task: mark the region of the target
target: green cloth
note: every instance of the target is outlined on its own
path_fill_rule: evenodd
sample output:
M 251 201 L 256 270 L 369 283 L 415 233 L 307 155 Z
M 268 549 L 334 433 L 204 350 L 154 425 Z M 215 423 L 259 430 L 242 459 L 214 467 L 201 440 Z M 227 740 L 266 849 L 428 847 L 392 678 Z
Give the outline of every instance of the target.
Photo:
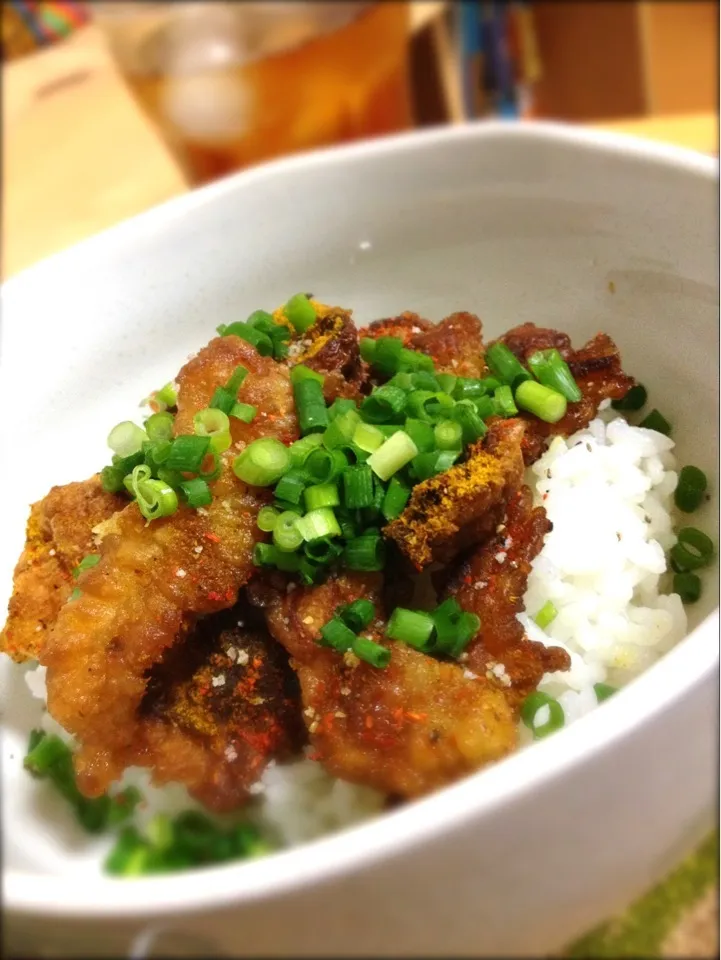
M 719 835 L 716 831 L 694 855 L 687 860 L 664 881 L 630 908 L 624 915 L 600 926 L 568 948 L 562 956 L 577 958 L 611 958 L 638 957 L 652 958 L 661 956 L 664 942 L 686 912 L 696 904 L 719 879 Z M 717 944 L 709 944 L 708 957 L 713 956 Z

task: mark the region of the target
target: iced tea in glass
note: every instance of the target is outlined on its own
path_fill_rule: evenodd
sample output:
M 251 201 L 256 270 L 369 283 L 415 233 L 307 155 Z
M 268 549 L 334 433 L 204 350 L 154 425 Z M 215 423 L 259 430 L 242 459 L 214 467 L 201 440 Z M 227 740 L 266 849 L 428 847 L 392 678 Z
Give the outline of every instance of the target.
M 201 183 L 246 166 L 292 152 L 402 130 L 412 125 L 407 77 L 408 4 L 400 2 L 174 3 L 95 3 L 95 19 L 103 29 L 122 72 L 135 96 L 163 133 L 193 183 Z

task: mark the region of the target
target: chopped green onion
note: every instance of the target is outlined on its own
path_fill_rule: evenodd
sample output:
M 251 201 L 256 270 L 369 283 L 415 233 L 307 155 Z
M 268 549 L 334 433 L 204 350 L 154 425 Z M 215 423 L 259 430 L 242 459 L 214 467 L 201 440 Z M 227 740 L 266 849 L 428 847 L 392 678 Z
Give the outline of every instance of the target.
M 502 417 L 506 418 L 514 416 L 519 412 L 514 400 L 511 387 L 507 385 L 502 385 L 494 391 L 493 398 L 497 413 Z
M 170 440 L 173 434 L 174 416 L 166 412 L 159 412 L 153 414 L 145 420 L 144 426 L 147 436 L 150 441 L 165 440 Z
M 602 702 L 617 692 L 617 688 L 608 684 L 599 682 L 599 683 L 594 684 L 594 689 L 598 703 Z
M 687 465 L 682 468 L 679 475 L 678 482 L 674 495 L 676 506 L 684 512 L 693 512 L 701 505 L 708 483 L 705 473 L 695 466 Z
M 535 351 L 527 360 L 529 368 L 539 382 L 564 396 L 568 402 L 577 402 L 581 400 L 583 395 L 574 378 L 569 366 L 556 348 Z
M 430 478 L 449 469 L 460 455 L 461 451 L 457 450 L 437 450 L 417 455 L 411 462 L 412 470 L 418 481 L 421 482 Z
M 285 305 L 284 310 L 285 315 L 289 321 L 298 333 L 302 334 L 316 322 L 316 312 L 308 297 L 302 293 L 298 293 L 290 298 Z
M 342 552 L 342 546 L 340 546 L 328 537 L 324 537 L 313 541 L 305 543 L 303 548 L 306 557 L 314 562 L 322 565 L 329 563 Z
M 387 381 L 386 385 L 395 387 L 401 389 L 408 394 L 414 387 L 413 380 L 414 375 L 407 371 L 402 371 L 395 374 L 391 379 Z
M 257 407 L 246 403 L 239 402 L 234 404 L 228 415 L 246 423 L 251 423 L 254 419 L 257 413 Z
M 555 699 L 536 690 L 526 698 L 521 708 L 521 718 L 523 722 L 533 733 L 535 739 L 541 739 L 561 728 L 565 722 L 565 715 L 561 704 Z M 544 707 L 548 710 L 548 719 L 542 722 L 537 721 L 537 715 Z
M 658 432 L 668 436 L 671 434 L 671 424 L 666 419 L 658 410 L 654 408 L 650 412 L 639 424 L 640 427 Z
M 305 463 L 305 469 L 310 478 L 317 483 L 326 483 L 338 478 L 348 466 L 348 459 L 345 453 L 339 447 L 329 450 L 319 447 L 311 452 Z
M 438 389 L 454 397 L 454 392 L 459 378 L 454 375 L 446 373 L 438 373 L 436 377 L 438 384 Z
M 268 312 L 260 309 L 252 312 L 248 317 L 246 321 L 249 325 L 270 335 L 277 329 L 284 326 L 281 324 L 277 324 L 272 315 Z
M 462 446 L 463 436 L 463 431 L 461 425 L 454 420 L 442 420 L 435 426 L 434 431 L 435 440 L 437 447 L 441 450 L 460 450 Z
M 172 515 L 178 509 L 178 498 L 176 492 L 167 483 L 157 479 L 145 479 L 136 484 L 137 501 L 141 514 L 149 521 Z
M 565 415 L 567 407 L 567 401 L 562 395 L 541 384 L 531 380 L 527 380 L 520 383 L 516 390 L 515 397 L 516 402 L 519 407 L 533 414 L 545 422 L 556 423 Z
M 228 415 L 233 408 L 236 402 L 236 396 L 224 387 L 217 387 L 209 403 L 209 409 L 217 409 Z
M 478 378 L 473 378 L 457 377 L 452 391 L 447 391 L 452 394 L 455 400 L 473 399 L 485 395 L 487 392 L 484 381 Z
M 198 473 L 198 476 L 210 483 L 217 479 L 221 475 L 222 467 L 219 455 L 211 449 L 208 452 Z
M 397 369 L 400 371 L 431 372 L 434 370 L 433 358 L 421 352 L 408 349 L 403 347 L 400 352 L 398 359 L 398 365 Z
M 413 459 L 418 453 L 418 448 L 408 434 L 401 430 L 386 440 L 384 444 L 373 453 L 368 460 L 368 465 L 381 480 L 386 481 L 394 474 Z
M 210 448 L 210 437 L 206 437 L 187 435 L 179 435 L 173 442 L 170 453 L 164 465 L 167 470 L 196 473 L 200 471 L 203 462 Z
M 207 506 L 212 502 L 212 495 L 208 482 L 200 478 L 194 478 L 180 483 L 179 488 L 188 506 L 195 509 Z
M 373 476 L 371 468 L 366 463 L 348 467 L 343 473 L 342 477 L 344 496 L 344 506 L 348 509 L 366 508 L 372 504 L 374 495 Z
M 226 413 L 219 409 L 213 408 L 206 408 L 196 413 L 193 420 L 195 435 L 203 437 L 210 437 L 210 448 L 217 453 L 222 453 L 231 446 L 230 422 Z
M 309 434 L 309 435 L 291 444 L 289 448 L 292 466 L 299 468 L 304 467 L 311 452 L 321 445 L 323 441 L 323 434 Z
M 107 439 L 108 446 L 117 455 L 124 458 L 137 453 L 141 450 L 143 442 L 148 441 L 148 436 L 145 430 L 130 421 L 123 421 L 115 426 L 110 432 Z
M 375 615 L 375 605 L 369 600 L 364 598 L 360 598 L 349 604 L 343 605 L 336 610 L 336 616 L 340 617 L 350 629 L 357 633 L 369 626 Z
M 393 376 L 398 370 L 401 352 L 403 348 L 403 342 L 398 338 L 390 336 L 381 336 L 375 340 L 375 347 L 372 359 L 372 366 L 387 377 Z
M 96 566 L 100 561 L 100 554 L 89 554 L 82 558 L 78 565 L 73 569 L 72 573 L 75 578 L 79 577 L 81 573 Z
M 69 747 L 57 736 L 47 734 L 43 731 L 33 730 L 31 734 L 28 752 L 23 761 L 24 767 L 35 776 L 44 777 L 58 761 L 65 760 L 70 754 Z
M 498 405 L 492 396 L 488 395 L 474 398 L 471 402 L 481 420 L 486 420 L 492 416 L 498 415 Z M 469 403 L 469 401 L 458 401 L 456 407 Z
M 330 647 L 338 652 L 343 653 L 352 648 L 356 636 L 340 618 L 334 617 L 323 626 L 320 630 L 320 640 L 318 641 L 320 645 Z
M 329 421 L 333 422 L 336 418 L 338 416 L 348 412 L 350 410 L 357 412 L 355 403 L 352 399 L 348 398 L 339 397 L 332 403 L 328 410 L 329 417 Z
M 233 395 L 235 401 L 237 394 L 239 390 L 249 373 L 248 369 L 241 365 L 235 366 L 235 368 L 231 376 L 225 386 L 226 390 Z
M 315 380 L 321 386 L 324 384 L 325 378 L 322 374 L 302 364 L 298 364 L 291 369 L 290 376 L 291 384 L 295 385 L 305 380 Z
M 323 565 L 315 563 L 306 556 L 301 556 L 298 570 L 301 581 L 304 585 L 309 586 L 320 581 L 325 573 L 325 569 Z M 291 556 L 298 556 L 296 555 L 288 555 Z
M 261 542 L 254 544 L 253 553 L 253 562 L 255 566 L 272 567 L 276 565 L 276 557 L 280 552 L 274 545 Z
M 235 335 L 249 343 L 257 349 L 258 353 L 262 356 L 271 356 L 273 352 L 273 342 L 269 336 L 247 323 L 241 322 L 235 322 L 225 327 L 221 336 L 226 336 Z
M 275 488 L 274 493 L 277 498 L 291 503 L 297 504 L 301 501 L 307 481 L 307 474 L 297 468 L 291 468 L 288 472 L 284 474 L 278 482 Z
M 304 540 L 308 542 L 325 537 L 340 536 L 341 531 L 332 509 L 328 508 L 321 508 L 309 512 L 303 517 L 296 519 L 297 525 Z
M 534 618 L 535 623 L 543 630 L 552 623 L 559 613 L 553 603 L 549 600 L 544 603 Z
M 310 511 L 325 507 L 334 507 L 340 505 L 340 499 L 337 485 L 334 483 L 324 483 L 311 486 L 305 488 L 304 495 L 306 510 Z
M 323 394 L 323 387 L 315 379 L 305 378 L 296 381 L 293 385 L 293 391 L 301 435 L 323 431 L 329 426 L 328 413 Z
M 611 405 L 614 409 L 624 411 L 639 411 L 645 404 L 648 396 L 646 388 L 641 384 L 635 384 L 622 398 L 612 401 Z
M 386 423 L 397 419 L 405 410 L 407 395 L 402 389 L 387 384 L 377 388 L 367 397 L 363 401 L 360 408 L 361 417 L 367 422 L 373 424 Z
M 403 511 L 411 495 L 411 488 L 400 480 L 395 476 L 393 476 L 385 493 L 381 509 L 385 519 L 389 522 L 399 516 Z
M 674 574 L 673 583 L 673 591 L 678 594 L 684 604 L 690 604 L 695 602 L 700 598 L 701 592 L 701 580 L 697 575 L 691 572 L 682 572 Z
M 358 636 L 353 639 L 352 651 L 359 659 L 377 668 L 381 669 L 387 667 L 391 658 L 391 651 L 387 648 L 376 642 L 368 638 L 362 636 Z
M 484 436 L 487 430 L 486 426 L 471 400 L 463 400 L 457 402 L 451 413 L 452 418 L 460 425 L 462 433 L 462 442 L 464 447 L 475 442 L 479 439 Z
M 360 416 L 354 407 L 336 416 L 325 431 L 323 435 L 323 445 L 328 449 L 333 449 L 337 447 L 343 446 L 351 443 L 357 426 L 360 422 Z
M 343 554 L 343 565 L 351 570 L 374 571 L 383 569 L 385 562 L 385 545 L 381 536 L 377 534 L 370 534 L 366 533 L 347 542 Z
M 677 532 L 677 543 L 671 548 L 670 555 L 681 571 L 689 571 L 706 566 L 711 561 L 714 550 L 712 540 L 705 534 L 696 528 L 686 527 Z
M 428 613 L 396 607 L 389 620 L 385 632 L 388 637 L 405 643 L 421 651 L 426 650 L 427 646 L 435 628 L 434 618 Z
M 288 511 L 295 512 L 297 515 L 302 516 L 304 512 L 304 508 L 299 504 L 295 504 L 289 501 L 275 500 L 273 503 L 273 507 L 280 512 Z
M 433 426 L 428 422 L 415 418 L 407 418 L 403 428 L 421 453 L 433 451 L 436 440 Z
M 279 550 L 290 552 L 297 550 L 303 542 L 304 538 L 299 525 L 299 518 L 295 512 L 287 511 L 282 513 L 278 516 L 272 532 L 273 541 Z
M 68 598 L 68 602 L 76 600 L 82 595 L 82 591 L 78 588 L 75 588 L 71 593 Z
M 258 510 L 257 525 L 260 530 L 264 532 L 272 532 L 275 526 L 279 513 L 274 507 L 267 505 Z
M 498 341 L 487 347 L 485 358 L 487 364 L 494 376 L 504 384 L 511 385 L 515 390 L 521 382 L 530 380 L 531 376 L 516 357 L 504 343 Z
M 368 423 L 361 422 L 356 427 L 351 441 L 362 450 L 371 453 L 381 446 L 386 438 L 383 432 L 376 427 Z
M 117 493 L 121 492 L 125 489 L 123 480 L 127 472 L 116 466 L 105 466 L 101 472 L 101 483 L 104 491 L 110 493 Z
M 377 341 L 373 338 L 366 337 L 361 339 L 359 344 L 361 356 L 364 361 L 372 364 L 375 354 Z
M 267 487 L 276 483 L 290 467 L 290 454 L 287 447 L 274 437 L 264 437 L 252 442 L 233 461 L 232 468 L 234 473 L 240 480 L 253 486 Z
M 155 398 L 160 404 L 164 404 L 168 408 L 173 408 L 177 406 L 177 390 L 173 382 L 168 382 L 159 390 L 155 394 Z
M 433 423 L 450 416 L 455 403 L 452 397 L 441 391 L 414 390 L 407 398 L 408 411 L 411 416 L 424 421 Z
M 411 374 L 411 381 L 414 389 L 421 389 L 436 392 L 440 391 L 440 385 L 435 375 L 427 370 L 422 370 Z
M 287 551 L 278 549 L 275 556 L 275 565 L 277 569 L 286 572 L 297 572 L 301 569 L 301 565 L 303 558 L 301 554 L 297 551 Z

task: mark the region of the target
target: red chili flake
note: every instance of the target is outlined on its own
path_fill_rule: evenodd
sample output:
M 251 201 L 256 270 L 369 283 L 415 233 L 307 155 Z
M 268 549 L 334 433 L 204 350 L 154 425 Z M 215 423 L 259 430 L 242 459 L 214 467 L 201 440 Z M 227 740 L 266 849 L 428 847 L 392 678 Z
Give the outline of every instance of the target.
M 321 753 L 317 751 L 314 751 L 314 752 L 307 754 L 307 759 L 314 761 L 319 761 L 321 758 Z
M 469 586 L 472 582 L 472 578 L 470 575 L 467 575 L 463 578 L 463 582 Z
M 225 595 L 225 599 L 229 601 L 230 602 L 232 602 L 234 598 L 234 592 L 232 589 L 228 589 Z
M 221 538 L 214 533 L 210 532 L 205 532 L 204 537 L 208 540 L 214 543 L 221 543 Z
M 373 722 L 374 723 L 373 719 L 370 715 L 366 715 L 365 720 L 365 727 L 370 730 L 373 726 Z
M 207 598 L 212 601 L 219 601 L 223 599 L 221 594 L 220 594 L 215 591 L 208 591 Z
M 410 719 L 420 722 L 428 718 L 426 713 L 418 713 L 407 711 L 406 714 Z

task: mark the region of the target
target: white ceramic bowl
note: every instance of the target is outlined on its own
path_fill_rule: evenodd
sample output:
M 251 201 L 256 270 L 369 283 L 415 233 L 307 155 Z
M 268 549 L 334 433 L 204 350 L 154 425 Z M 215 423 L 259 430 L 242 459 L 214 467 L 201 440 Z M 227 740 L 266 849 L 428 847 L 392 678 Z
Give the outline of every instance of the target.
M 158 208 L 30 269 L 4 286 L 0 397 L 4 468 L 0 473 L 0 578 L 5 602 L 29 504 L 51 484 L 82 478 L 104 462 L 107 425 L 133 414 L 140 396 L 175 372 L 185 357 L 212 336 L 215 325 L 280 302 L 298 288 L 352 307 L 361 322 L 409 308 L 436 318 L 461 308 L 479 312 L 490 336 L 524 320 L 563 328 L 578 341 L 602 328 L 618 339 L 626 367 L 650 387 L 653 400 L 673 422 L 680 456 L 717 477 L 718 282 L 716 162 L 682 150 L 563 127 L 487 124 L 407 136 L 294 158 L 236 176 Z M 691 612 L 693 630 L 683 643 L 608 703 L 558 735 L 450 788 L 360 827 L 264 860 L 164 878 L 115 881 L 102 877 L 57 822 L 43 819 L 20 763 L 33 708 L 15 668 L 3 666 L 3 791 L 6 934 L 17 949 L 142 956 L 154 951 L 241 954 L 541 954 L 555 949 L 624 906 L 674 864 L 711 824 L 717 787 L 717 598 L 711 572 L 702 601 Z M 716 479 L 713 500 L 694 523 L 716 530 Z

